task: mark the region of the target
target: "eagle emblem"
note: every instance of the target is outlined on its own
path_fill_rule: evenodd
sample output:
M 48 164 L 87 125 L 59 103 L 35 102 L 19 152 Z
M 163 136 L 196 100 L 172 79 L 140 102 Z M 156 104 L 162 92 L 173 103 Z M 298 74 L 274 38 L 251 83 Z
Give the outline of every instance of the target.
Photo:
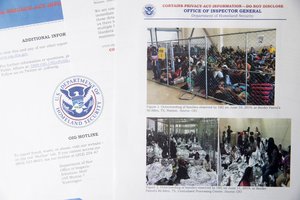
M 73 117 L 82 117 L 89 113 L 91 110 L 94 104 L 94 100 L 92 94 L 89 92 L 91 88 L 91 86 L 88 87 L 76 86 L 67 90 L 63 89 L 59 90 L 65 95 L 61 95 L 63 96 L 62 105 L 63 110 Z
M 153 16 L 155 12 L 155 7 L 152 5 L 148 5 L 144 6 L 144 12 L 145 16 Z
M 93 123 L 98 119 L 102 112 L 104 103 L 104 99 L 103 94 L 99 86 L 92 80 L 87 77 L 81 76 L 72 76 L 62 81 L 56 88 L 53 97 L 53 108 L 55 113 L 60 120 L 65 124 L 71 127 L 79 128 L 88 126 Z

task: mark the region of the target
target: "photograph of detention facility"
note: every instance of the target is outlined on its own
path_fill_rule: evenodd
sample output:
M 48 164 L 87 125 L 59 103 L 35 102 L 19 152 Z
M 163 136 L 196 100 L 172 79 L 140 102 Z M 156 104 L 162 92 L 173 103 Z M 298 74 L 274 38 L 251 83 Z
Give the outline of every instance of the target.
M 221 158 L 220 167 L 220 186 L 264 186 L 290 187 L 290 181 L 291 147 L 291 119 L 286 119 L 252 118 L 248 119 L 234 118 L 230 119 L 220 119 L 219 125 L 220 129 L 219 135 L 220 143 L 220 154 Z
M 218 104 L 241 105 L 274 105 L 275 95 L 275 77 L 276 55 L 276 29 L 270 29 L 210 28 L 148 28 L 149 36 L 147 47 L 147 104 L 193 104 L 214 105 Z
M 216 186 L 217 182 L 218 152 L 217 153 L 218 143 L 218 122 L 216 118 L 147 118 L 146 143 L 146 185 L 162 185 L 185 186 Z

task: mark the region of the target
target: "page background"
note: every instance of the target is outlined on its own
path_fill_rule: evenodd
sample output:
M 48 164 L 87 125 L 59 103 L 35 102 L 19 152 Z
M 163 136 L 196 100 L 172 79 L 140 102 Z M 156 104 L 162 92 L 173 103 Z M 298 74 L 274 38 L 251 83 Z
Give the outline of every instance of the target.
M 119 166 L 117 176 L 119 181 L 117 187 L 118 194 L 117 199 L 204 199 L 230 199 L 234 198 L 249 199 L 286 199 L 297 200 L 300 195 L 298 188 L 300 187 L 297 177 L 300 175 L 298 169 L 300 162 L 297 152 L 299 152 L 299 148 L 296 144 L 300 137 L 298 133 L 300 121 L 298 112 L 299 110 L 299 95 L 295 92 L 299 83 L 297 62 L 299 53 L 299 26 L 298 24 L 300 3 L 296 1 L 247 1 L 247 4 L 265 4 L 269 3 L 276 4 L 284 4 L 287 8 L 277 13 L 275 9 L 272 14 L 271 18 L 287 18 L 286 21 L 223 21 L 159 21 L 143 20 L 143 6 L 150 3 L 156 7 L 158 13 L 161 4 L 166 3 L 196 3 L 195 1 L 159 1 L 144 1 L 129 5 L 132 12 L 125 9 L 129 2 L 119 2 L 118 7 L 118 32 L 123 33 L 117 37 L 117 48 L 118 52 L 117 59 L 118 74 L 117 83 L 120 89 L 117 95 L 117 112 L 120 113 L 117 117 L 117 166 Z M 146 169 L 146 133 L 146 117 L 207 117 L 230 118 L 292 118 L 291 139 L 292 153 L 291 188 L 268 188 L 263 191 L 245 191 L 241 194 L 220 194 L 188 193 L 146 193 L 145 173 Z M 175 114 L 161 113 L 146 113 L 147 94 L 146 75 L 146 60 L 147 28 L 152 28 L 154 27 L 175 28 L 173 27 L 196 28 L 277 28 L 276 32 L 277 42 L 276 46 L 277 52 L 276 84 L 275 105 L 280 106 L 280 110 L 262 110 L 258 111 L 246 109 L 241 109 L 237 111 L 230 110 L 215 110 L 203 109 L 201 112 L 192 114 L 186 113 Z M 235 3 L 240 3 L 243 1 L 202 1 L 197 3 L 203 4 L 208 3 L 212 4 L 222 3 L 226 4 Z M 161 14 L 163 16 L 176 16 L 176 13 L 165 13 Z M 130 69 L 132 75 L 123 77 Z M 130 48 L 132 50 L 124 52 L 123 49 Z M 127 15 L 126 19 L 121 17 Z M 155 16 L 160 17 L 160 13 Z
M 21 199 L 67 199 L 71 198 L 94 199 L 113 199 L 113 191 L 114 172 L 113 164 L 114 110 L 113 89 L 114 85 L 113 74 L 113 53 L 102 48 L 103 42 L 98 40 L 92 1 L 63 1 L 64 20 L 56 22 L 0 30 L 1 51 L 9 49 L 21 49 L 21 45 L 25 47 L 37 45 L 48 44 L 48 40 L 21 44 L 23 38 L 64 32 L 68 35 L 63 39 L 68 41 L 68 46 L 56 55 L 69 54 L 71 62 L 66 67 L 58 69 L 7 77 L 1 77 L 0 81 L 2 110 L 1 125 L 2 138 L 0 144 L 0 155 L 2 159 L 0 178 L 0 199 L 10 200 Z M 104 107 L 102 113 L 96 122 L 85 128 L 72 128 L 64 124 L 59 120 L 54 112 L 52 102 L 54 92 L 59 83 L 73 75 L 87 76 L 99 85 L 104 97 Z M 103 143 L 98 154 L 84 158 L 94 160 L 81 182 L 76 184 L 62 184 L 59 165 L 71 162 L 71 160 L 54 161 L 23 166 L 14 166 L 14 153 L 22 153 L 58 147 L 84 144 L 99 141 Z M 100 135 L 96 138 L 89 138 L 73 141 L 69 141 L 68 136 L 97 132 Z M 105 39 L 105 43 L 114 43 L 114 39 Z M 37 58 L 46 56 L 37 52 Z M 58 49 L 53 48 L 51 54 Z

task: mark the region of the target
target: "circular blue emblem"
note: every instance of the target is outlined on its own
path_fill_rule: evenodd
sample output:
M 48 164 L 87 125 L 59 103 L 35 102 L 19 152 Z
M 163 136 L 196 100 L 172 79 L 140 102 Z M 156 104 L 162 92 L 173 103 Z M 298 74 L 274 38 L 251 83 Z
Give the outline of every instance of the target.
M 58 118 L 63 122 L 68 125 L 72 127 L 84 127 L 89 125 L 96 121 L 101 114 L 103 109 L 103 96 L 101 90 L 97 84 L 89 78 L 81 76 L 73 76 L 66 79 L 58 85 L 54 93 L 53 100 L 53 104 L 54 110 Z
M 146 17 L 150 17 L 154 16 L 156 10 L 154 6 L 152 4 L 148 4 L 143 7 L 143 12 Z

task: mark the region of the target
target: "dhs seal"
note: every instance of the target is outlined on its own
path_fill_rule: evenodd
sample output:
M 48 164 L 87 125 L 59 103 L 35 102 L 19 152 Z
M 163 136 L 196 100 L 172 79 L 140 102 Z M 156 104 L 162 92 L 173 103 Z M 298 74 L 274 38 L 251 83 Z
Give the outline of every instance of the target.
M 143 11 L 143 12 L 146 17 L 150 17 L 154 16 L 156 10 L 154 6 L 152 4 L 148 4 L 144 6 Z
M 86 77 L 80 76 L 74 76 L 64 80 L 64 81 L 59 84 L 55 91 L 53 98 L 53 104 L 54 110 L 59 119 L 66 124 L 72 127 L 84 127 L 89 125 L 96 121 L 99 116 L 100 116 L 103 109 L 103 96 L 101 91 L 99 87 L 96 83 Z

